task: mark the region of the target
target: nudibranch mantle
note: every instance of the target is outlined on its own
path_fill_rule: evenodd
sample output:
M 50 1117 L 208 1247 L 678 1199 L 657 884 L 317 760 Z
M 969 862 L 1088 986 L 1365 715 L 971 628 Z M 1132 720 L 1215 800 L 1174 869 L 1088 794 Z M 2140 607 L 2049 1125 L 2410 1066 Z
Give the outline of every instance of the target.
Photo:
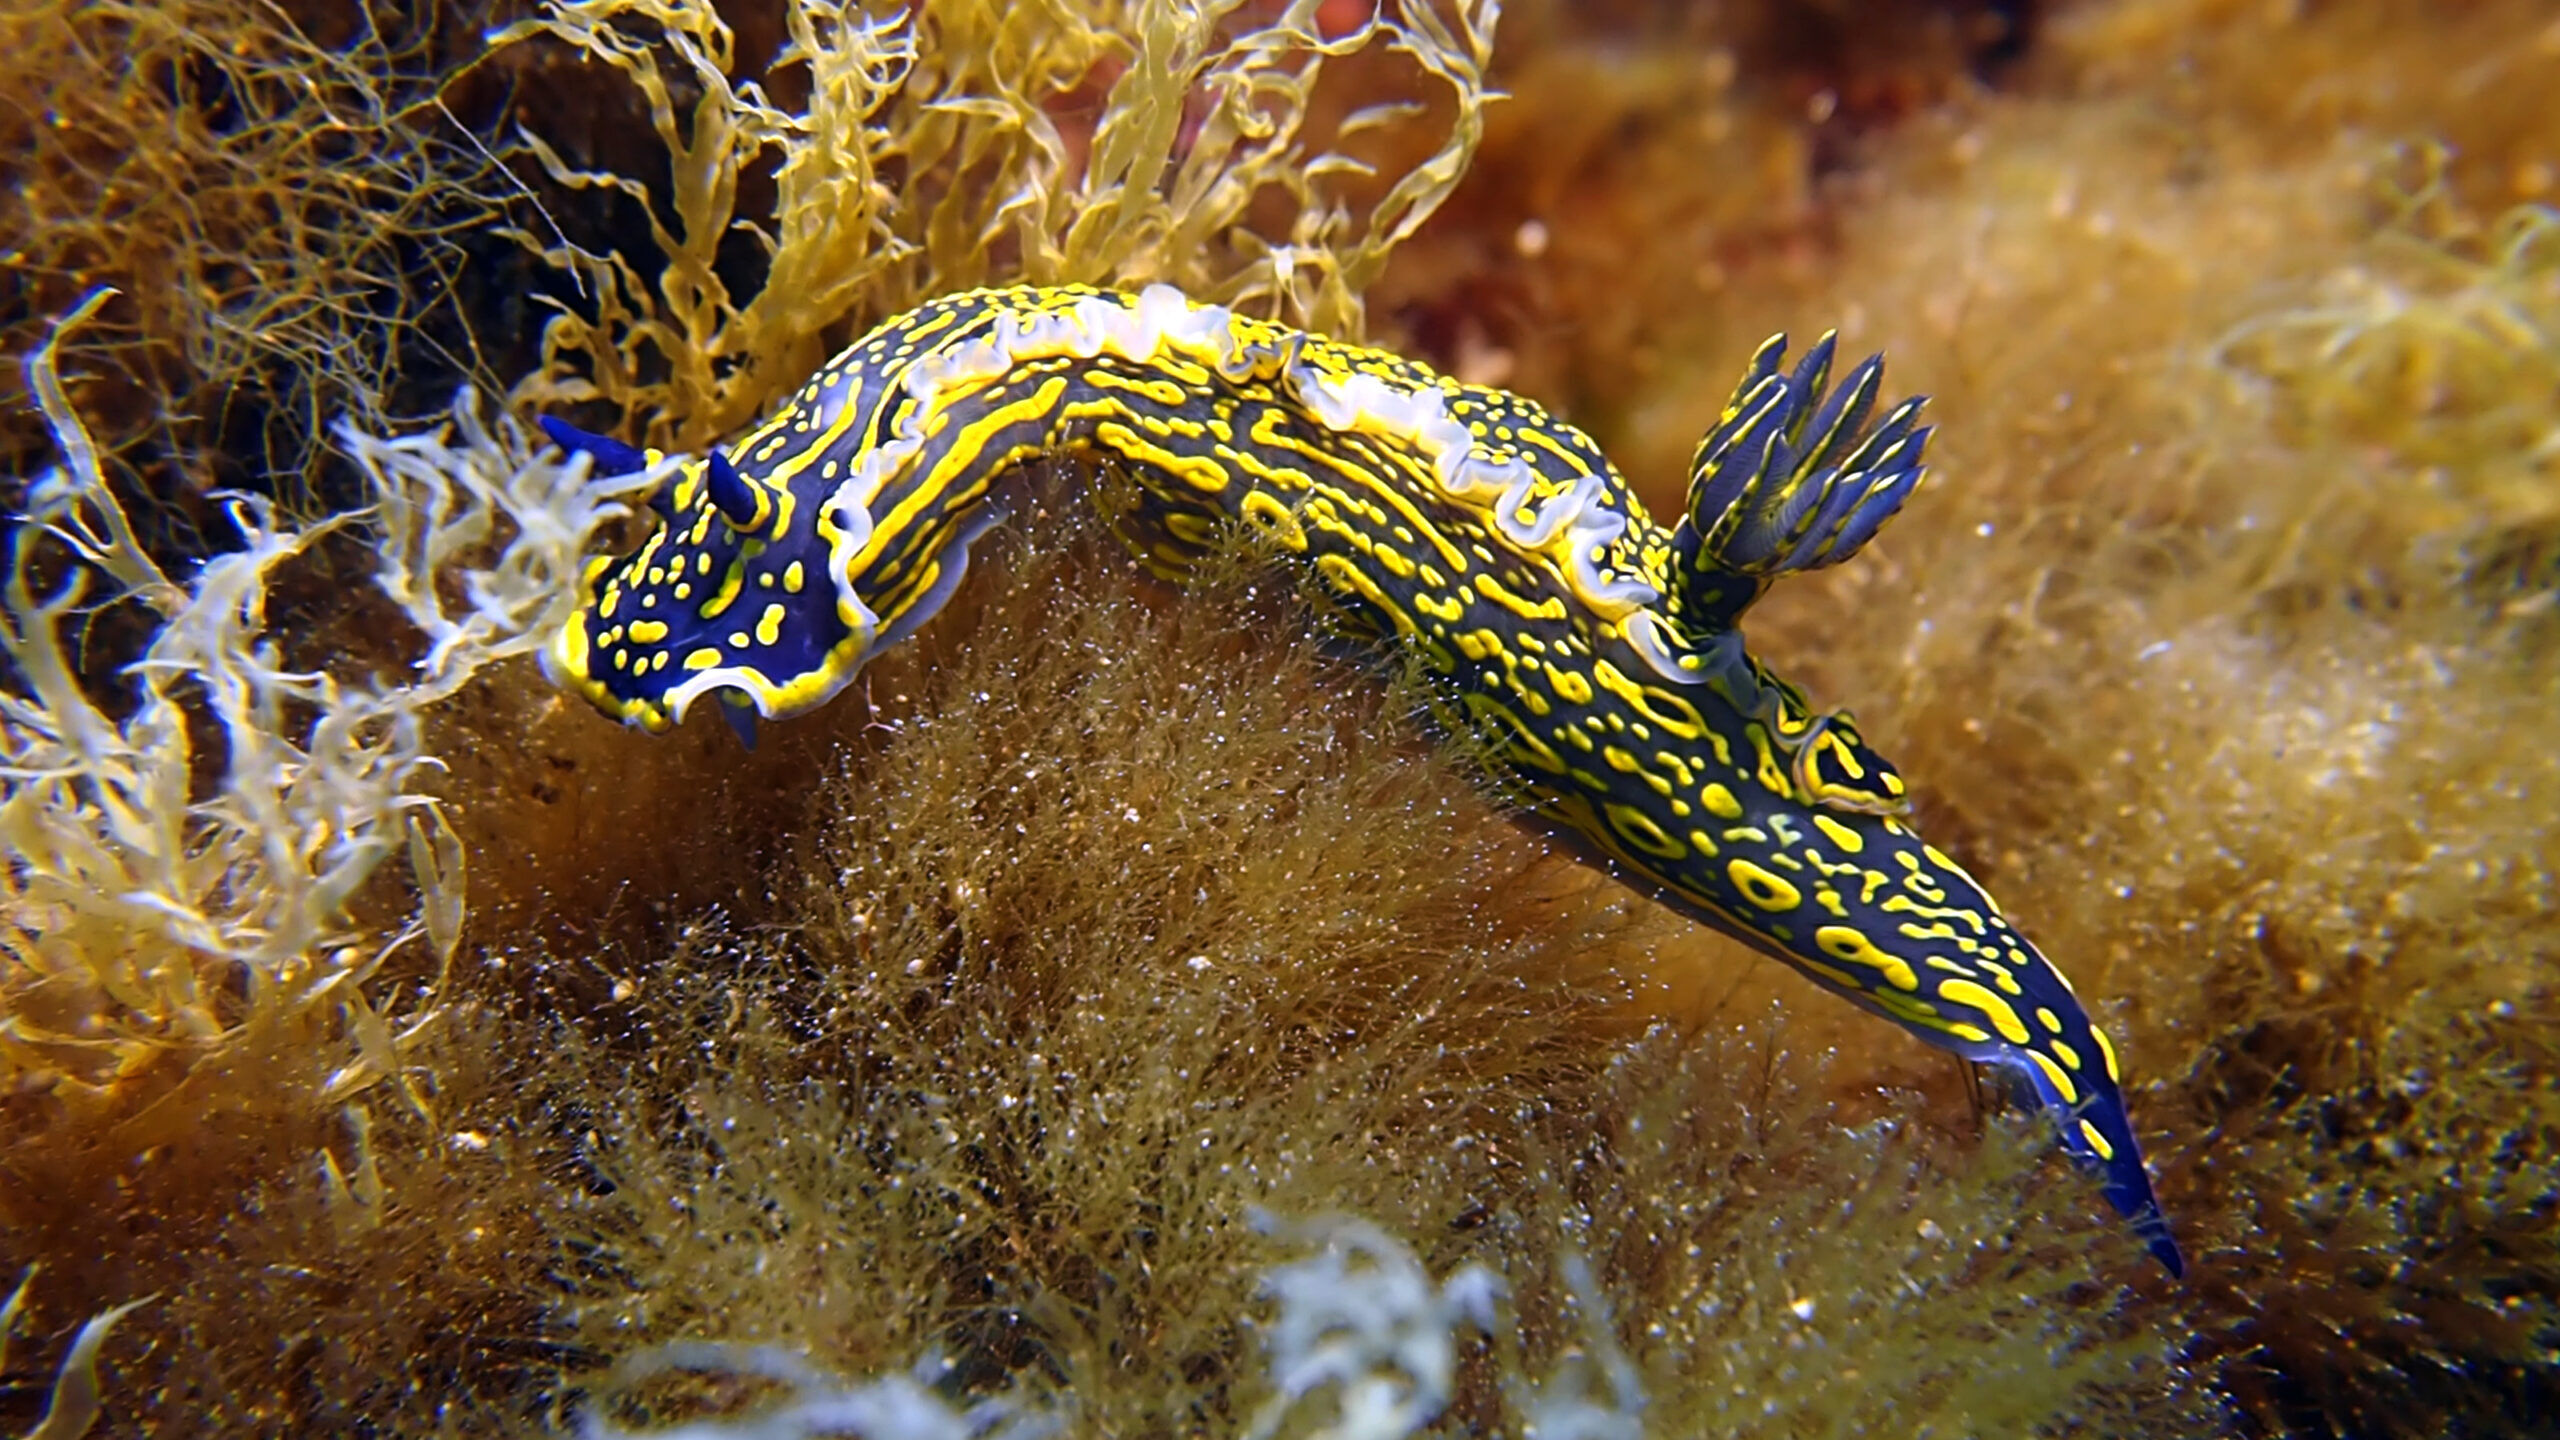
M 589 562 L 580 609 L 544 655 L 552 679 L 629 724 L 662 731 L 714 693 L 733 719 L 786 717 L 822 704 L 944 606 L 965 573 L 969 549 L 1045 459 L 1111 468 L 1133 483 L 1113 527 L 1148 568 L 1177 581 L 1243 529 L 1304 572 L 1340 630 L 1417 657 L 1440 722 L 1484 739 L 1512 798 L 1593 849 L 1623 878 L 1941 1048 L 2018 1073 L 2056 1115 L 2065 1149 L 2104 1174 L 2106 1193 L 2173 1273 L 2182 1268 L 2125 1110 L 2116 1055 L 2063 978 L 1962 868 L 1911 830 L 1906 786 L 1844 712 L 1822 713 L 1744 648 L 1738 622 L 1777 577 L 1848 560 L 1900 508 L 1922 477 L 1920 398 L 1875 415 L 1882 360 L 1867 358 L 1830 387 L 1831 336 L 1785 369 L 1783 336 L 1763 344 L 1693 459 L 1687 512 L 1669 529 L 1651 520 L 1594 442 L 1532 401 L 1154 286 L 1135 294 L 1066 285 L 972 292 L 932 301 L 860 339 L 735 445 L 683 463 L 651 503 L 664 521 L 633 554 Z M 662 459 L 546 420 L 553 437 L 620 474 Z

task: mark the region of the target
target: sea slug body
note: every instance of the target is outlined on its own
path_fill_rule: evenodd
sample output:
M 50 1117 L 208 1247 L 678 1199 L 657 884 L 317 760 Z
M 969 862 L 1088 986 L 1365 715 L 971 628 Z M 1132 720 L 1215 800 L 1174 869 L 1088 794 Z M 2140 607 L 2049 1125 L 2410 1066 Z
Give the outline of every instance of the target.
M 1419 658 L 1442 722 L 1485 738 L 1513 793 L 1636 886 L 1944 1049 L 2018 1073 L 2056 1116 L 2064 1148 L 2102 1173 L 2106 1195 L 2174 1274 L 2182 1268 L 2123 1102 L 2115 1054 L 2065 980 L 1964 870 L 1913 832 L 1904 783 L 1843 712 L 1824 714 L 1744 649 L 1738 622 L 1777 577 L 1848 560 L 1900 508 L 1922 477 L 1918 398 L 1875 416 L 1883 366 L 1870 357 L 1829 387 L 1834 344 L 1827 336 L 1786 369 L 1782 336 L 1761 347 L 1694 459 L 1687 512 L 1668 529 L 1650 519 L 1593 441 L 1528 399 L 1442 377 L 1416 362 L 1244 316 L 1157 285 L 1134 295 L 1075 286 L 994 290 L 943 298 L 890 321 L 829 362 L 774 414 L 727 448 L 684 463 L 652 503 L 664 522 L 633 554 L 589 562 L 582 607 L 545 655 L 553 679 L 624 722 L 663 731 L 709 695 L 743 727 L 820 706 L 943 606 L 1031 460 L 1079 458 L 1127 475 L 1136 495 L 1114 526 L 1149 569 L 1178 580 L 1241 526 L 1306 573 L 1345 633 Z M 546 420 L 553 438 L 618 474 L 662 459 Z

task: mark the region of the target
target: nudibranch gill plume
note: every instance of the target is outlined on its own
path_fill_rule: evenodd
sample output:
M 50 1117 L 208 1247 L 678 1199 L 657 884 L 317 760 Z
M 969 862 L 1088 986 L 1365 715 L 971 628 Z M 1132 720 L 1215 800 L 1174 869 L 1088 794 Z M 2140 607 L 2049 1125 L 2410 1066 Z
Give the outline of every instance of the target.
M 941 608 L 963 578 L 972 541 L 1006 514 L 1035 460 L 1078 459 L 1129 477 L 1136 495 L 1113 525 L 1147 568 L 1177 581 L 1242 529 L 1281 563 L 1299 566 L 1341 632 L 1414 657 L 1440 723 L 1481 737 L 1510 796 L 1659 901 L 1788 964 L 1817 984 L 1949 1051 L 2023 1077 L 2164 1267 L 2183 1270 L 2125 1107 L 2116 1054 L 2065 980 L 1964 869 L 1913 831 L 1904 783 L 1844 712 L 1823 713 L 1743 647 L 1739 621 L 1777 577 L 1850 559 L 1918 486 L 1927 432 L 1915 397 L 1876 414 L 1883 366 L 1871 357 L 1830 384 L 1835 344 L 1825 336 L 1789 368 L 1782 336 L 1761 347 L 1694 457 L 1686 512 L 1668 529 L 1652 521 L 1590 438 L 1524 398 L 1440 376 L 1419 363 L 1241 315 L 1159 285 L 1134 294 L 1068 286 L 981 291 L 938 299 L 886 323 L 829 362 L 775 413 L 728 448 L 681 464 L 652 502 L 663 522 L 633 554 L 590 562 L 580 609 L 545 655 L 553 679 L 622 721 L 659 732 L 709 695 L 743 728 L 820 706 Z M 663 459 L 546 420 L 551 436 L 611 474 Z

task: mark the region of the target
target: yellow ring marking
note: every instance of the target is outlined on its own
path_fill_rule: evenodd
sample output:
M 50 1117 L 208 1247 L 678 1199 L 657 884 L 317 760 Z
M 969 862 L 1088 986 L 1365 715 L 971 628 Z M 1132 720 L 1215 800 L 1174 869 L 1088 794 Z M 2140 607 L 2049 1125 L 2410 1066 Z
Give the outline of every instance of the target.
M 1737 857 L 1728 862 L 1727 872 L 1731 881 L 1747 900 L 1763 911 L 1782 914 L 1800 905 L 1802 895 L 1793 884 L 1747 859 Z
M 1815 932 L 1816 945 L 1828 955 L 1873 969 L 1884 975 L 1890 984 L 1903 991 L 1916 991 L 1920 982 L 1910 962 L 1877 948 L 1862 931 L 1850 926 L 1821 926 Z
M 1640 810 L 1614 801 L 1603 804 L 1603 813 L 1620 835 L 1637 848 L 1660 859 L 1674 861 L 1686 858 L 1689 848 L 1661 829 L 1659 825 Z

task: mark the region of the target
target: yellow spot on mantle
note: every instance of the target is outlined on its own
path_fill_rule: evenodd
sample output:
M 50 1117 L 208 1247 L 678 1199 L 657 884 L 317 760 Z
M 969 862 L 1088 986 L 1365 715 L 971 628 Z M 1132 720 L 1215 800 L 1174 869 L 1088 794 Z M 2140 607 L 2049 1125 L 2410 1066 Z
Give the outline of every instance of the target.
M 1826 815 L 1817 814 L 1813 816 L 1813 824 L 1845 854 L 1854 855 L 1861 853 L 1864 843 L 1863 839 L 1857 832 Z
M 2111 1081 L 2122 1083 L 2116 1055 L 2111 1043 L 2102 1031 L 2092 1025 L 2091 1034 L 2096 1043 L 2108 1075 Z
M 2029 1039 L 2029 1033 L 2018 1015 L 2008 1002 L 1989 989 L 1969 980 L 1951 978 L 1938 986 L 1938 996 L 1951 1003 L 1967 1007 L 1982 1013 L 2009 1043 L 2024 1045 Z
M 2040 1051 L 2028 1050 L 2029 1057 L 2045 1075 L 2064 1104 L 2076 1104 L 2079 1098 L 2077 1088 L 2064 1069 Z

